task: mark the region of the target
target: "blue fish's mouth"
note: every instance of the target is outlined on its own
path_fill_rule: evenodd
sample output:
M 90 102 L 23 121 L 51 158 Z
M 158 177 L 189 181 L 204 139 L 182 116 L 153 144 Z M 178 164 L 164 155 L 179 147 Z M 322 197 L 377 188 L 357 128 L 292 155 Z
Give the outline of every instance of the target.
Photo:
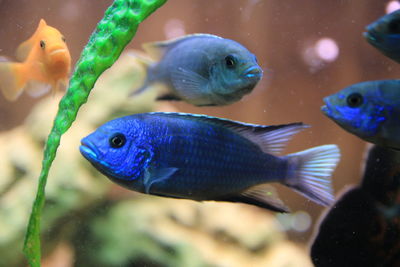
M 262 69 L 260 67 L 256 66 L 252 66 L 248 68 L 247 68 L 244 73 L 245 77 L 249 78 L 250 79 L 260 79 L 262 77 L 263 73 Z
M 374 45 L 378 43 L 382 42 L 382 39 L 376 31 L 371 26 L 367 26 L 366 28 L 366 32 L 363 32 L 363 35 L 364 37 L 369 43 Z
M 334 120 L 336 120 L 335 116 L 332 114 L 334 113 L 333 109 L 329 103 L 328 98 L 329 97 L 327 97 L 323 99 L 324 103 L 326 104 L 321 107 L 321 109 L 322 113 L 326 116 Z
M 96 161 L 98 158 L 98 151 L 97 149 L 91 142 L 84 139 L 81 142 L 80 151 L 83 156 L 88 160 L 91 162 Z

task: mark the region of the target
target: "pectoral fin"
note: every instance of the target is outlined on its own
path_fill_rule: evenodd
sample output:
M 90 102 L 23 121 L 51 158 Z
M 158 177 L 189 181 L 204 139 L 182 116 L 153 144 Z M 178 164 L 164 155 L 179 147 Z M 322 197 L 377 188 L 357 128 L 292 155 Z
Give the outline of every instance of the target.
M 32 80 L 28 82 L 26 87 L 25 89 L 28 94 L 32 97 L 36 98 L 41 96 L 49 92 L 52 87 L 50 84 L 37 81 L 33 80 Z
M 166 167 L 168 168 L 156 168 L 158 169 L 153 168 L 147 169 L 144 178 L 145 193 L 150 194 L 151 187 L 156 184 L 164 182 L 174 174 L 178 169 L 179 168 L 170 167 Z
M 192 71 L 183 68 L 179 68 L 176 70 L 172 71 L 172 82 L 174 86 L 181 96 L 187 99 L 197 99 L 203 97 L 208 81 L 207 79 L 200 75 Z

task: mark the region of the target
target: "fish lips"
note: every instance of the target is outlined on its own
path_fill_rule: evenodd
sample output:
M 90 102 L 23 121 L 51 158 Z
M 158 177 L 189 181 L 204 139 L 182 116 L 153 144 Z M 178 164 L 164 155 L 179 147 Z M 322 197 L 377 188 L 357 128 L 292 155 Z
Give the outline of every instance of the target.
M 325 104 L 321 108 L 321 112 L 322 110 L 323 114 L 332 119 L 335 120 L 334 115 L 333 117 L 333 112 L 334 112 L 332 107 L 330 106 L 329 102 L 328 97 L 325 97 L 323 100 Z
M 84 157 L 89 161 L 92 163 L 96 163 L 98 161 L 99 157 L 99 152 L 94 144 L 85 138 L 81 140 L 81 145 L 79 148 L 80 152 L 82 155 Z
M 254 80 L 260 80 L 262 78 L 263 74 L 263 73 L 262 69 L 258 66 L 252 66 L 248 68 L 247 68 L 244 73 L 244 76 L 249 79 Z

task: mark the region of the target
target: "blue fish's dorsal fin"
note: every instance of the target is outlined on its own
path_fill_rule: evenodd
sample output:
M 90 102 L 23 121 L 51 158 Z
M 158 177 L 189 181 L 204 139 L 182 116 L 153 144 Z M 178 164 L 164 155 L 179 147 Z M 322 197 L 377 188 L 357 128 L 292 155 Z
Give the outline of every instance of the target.
M 154 112 L 151 114 L 158 114 L 168 116 L 177 116 L 200 120 L 209 123 L 211 123 L 226 127 L 234 131 L 245 138 L 258 145 L 263 152 L 277 155 L 285 148 L 286 144 L 291 138 L 294 135 L 304 129 L 311 127 L 300 122 L 281 125 L 268 126 L 244 123 L 236 121 L 204 115 L 184 113 L 162 112 Z
M 145 51 L 152 59 L 156 60 L 160 60 L 168 49 L 169 48 L 185 40 L 196 37 L 202 37 L 215 38 L 222 39 L 224 38 L 215 35 L 209 34 L 202 34 L 196 33 L 198 34 L 191 34 L 165 41 L 154 42 L 148 43 L 143 44 L 142 47 Z

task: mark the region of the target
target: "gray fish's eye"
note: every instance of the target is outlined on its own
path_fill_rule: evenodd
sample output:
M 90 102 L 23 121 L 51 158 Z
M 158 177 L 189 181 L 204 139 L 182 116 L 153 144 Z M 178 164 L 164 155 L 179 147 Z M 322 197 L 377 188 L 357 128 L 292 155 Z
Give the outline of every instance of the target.
M 42 39 L 40 42 L 40 47 L 44 50 L 46 45 L 44 41 Z
M 125 135 L 120 133 L 115 133 L 109 140 L 110 146 L 114 148 L 121 148 L 126 143 L 126 139 Z
M 234 68 L 236 64 L 236 58 L 234 56 L 230 55 L 229 55 L 225 57 L 225 63 L 228 68 Z
M 349 107 L 354 108 L 361 106 L 363 103 L 363 96 L 359 93 L 353 93 L 349 95 L 348 95 L 346 100 Z
M 388 31 L 392 34 L 400 34 L 400 19 L 394 19 L 396 20 L 392 20 L 388 25 Z

